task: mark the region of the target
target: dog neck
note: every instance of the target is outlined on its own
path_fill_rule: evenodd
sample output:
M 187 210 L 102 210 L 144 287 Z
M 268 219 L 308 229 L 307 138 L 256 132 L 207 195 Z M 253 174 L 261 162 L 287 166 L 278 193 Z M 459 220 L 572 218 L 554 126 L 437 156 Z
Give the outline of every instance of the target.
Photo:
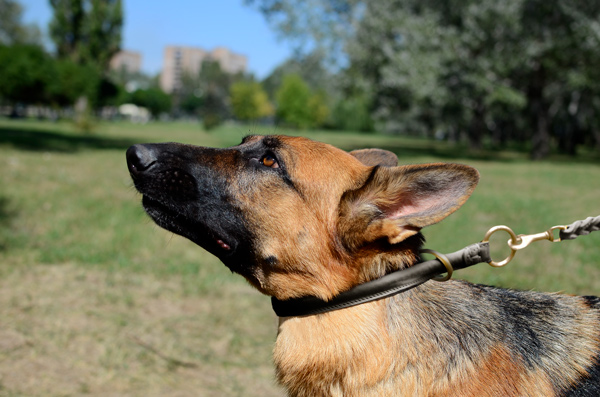
M 328 302 L 313 296 L 283 300 L 272 297 L 272 306 L 275 312 L 279 317 L 302 316 L 319 314 L 342 309 L 386 298 L 410 290 L 447 271 L 446 267 L 440 260 L 436 259 L 415 264 L 407 268 L 395 271 L 380 278 L 360 284 L 353 288 L 339 294 Z M 451 266 L 458 270 L 479 263 L 491 261 L 488 242 L 474 244 L 456 252 L 444 256 Z

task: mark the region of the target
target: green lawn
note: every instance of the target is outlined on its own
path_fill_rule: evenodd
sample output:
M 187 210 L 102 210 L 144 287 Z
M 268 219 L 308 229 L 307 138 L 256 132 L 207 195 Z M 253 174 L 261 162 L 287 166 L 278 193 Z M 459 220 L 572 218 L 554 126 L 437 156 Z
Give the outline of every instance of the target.
M 54 396 L 73 395 L 132 395 L 275 396 L 283 394 L 274 384 L 270 354 L 277 326 L 268 299 L 251 289 L 239 276 L 232 275 L 220 262 L 190 242 L 156 227 L 143 212 L 126 168 L 124 153 L 129 144 L 141 142 L 176 141 L 209 146 L 227 146 L 238 143 L 245 134 L 283 133 L 287 131 L 264 127 L 226 126 L 207 134 L 195 123 L 154 123 L 143 126 L 121 123 L 98 125 L 92 135 L 76 133 L 69 123 L 0 120 L 0 395 Z M 483 151 L 469 154 L 463 147 L 425 140 L 379 135 L 331 132 L 306 132 L 306 136 L 349 150 L 364 147 L 383 147 L 397 152 L 402 163 L 453 161 L 470 164 L 481 172 L 481 183 L 465 206 L 442 223 L 424 230 L 428 248 L 448 253 L 480 240 L 491 225 L 506 224 L 518 233 L 538 233 L 551 226 L 600 215 L 600 161 L 597 154 L 589 152 L 576 161 L 558 156 L 543 162 L 530 163 L 525 153 L 517 151 Z M 562 243 L 539 242 L 517 254 L 516 259 L 503 270 L 483 265 L 456 273 L 456 277 L 507 287 L 579 294 L 598 294 L 600 290 L 600 232 Z M 506 235 L 493 239 L 495 259 L 504 256 Z

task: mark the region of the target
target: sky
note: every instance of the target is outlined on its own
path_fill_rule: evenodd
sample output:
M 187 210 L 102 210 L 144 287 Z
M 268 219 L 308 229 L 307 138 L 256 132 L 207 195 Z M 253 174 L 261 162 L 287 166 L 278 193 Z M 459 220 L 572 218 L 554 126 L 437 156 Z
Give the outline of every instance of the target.
M 248 57 L 248 71 L 255 74 L 260 79 L 267 77 L 274 68 L 291 56 L 292 50 L 290 43 L 278 40 L 276 32 L 270 29 L 262 14 L 253 8 L 244 5 L 242 0 L 123 0 L 124 20 L 122 48 L 142 53 L 142 72 L 154 75 L 161 71 L 164 46 L 173 45 L 199 47 L 209 51 L 217 47 L 222 46 Z M 36 23 L 45 35 L 52 15 L 48 0 L 19 0 L 24 9 L 23 23 Z

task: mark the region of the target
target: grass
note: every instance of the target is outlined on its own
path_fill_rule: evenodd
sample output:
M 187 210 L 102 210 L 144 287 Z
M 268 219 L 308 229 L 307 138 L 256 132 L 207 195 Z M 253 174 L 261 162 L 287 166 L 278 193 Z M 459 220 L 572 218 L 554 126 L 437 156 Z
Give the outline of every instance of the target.
M 275 384 L 270 354 L 277 327 L 268 299 L 254 291 L 238 276 L 232 275 L 219 261 L 188 241 L 157 228 L 143 212 L 125 166 L 124 151 L 130 144 L 140 142 L 177 141 L 208 146 L 230 146 L 249 133 L 286 132 L 256 127 L 227 126 L 206 134 L 198 125 L 182 123 L 155 123 L 143 126 L 120 123 L 99 125 L 94 134 L 80 135 L 67 123 L 0 120 L 0 396 L 131 395 L 275 396 L 283 394 Z M 303 134 L 349 150 L 362 147 L 383 147 L 398 153 L 402 163 L 456 161 L 471 164 L 481 172 L 481 183 L 464 208 L 441 223 L 425 229 L 428 247 L 445 253 L 480 240 L 491 225 L 506 224 L 518 233 L 536 233 L 553 226 L 600 214 L 600 163 L 597 153 L 588 152 L 576 161 L 558 155 L 544 162 L 530 163 L 524 151 L 483 151 L 469 154 L 463 147 L 425 140 L 352 133 L 312 132 Z M 502 270 L 482 265 L 456 273 L 456 277 L 507 287 L 597 295 L 600 288 L 600 232 L 561 243 L 540 242 L 518 253 L 514 261 Z M 492 241 L 494 247 L 503 247 L 508 236 L 499 236 Z M 494 249 L 494 258 L 501 258 L 507 249 Z

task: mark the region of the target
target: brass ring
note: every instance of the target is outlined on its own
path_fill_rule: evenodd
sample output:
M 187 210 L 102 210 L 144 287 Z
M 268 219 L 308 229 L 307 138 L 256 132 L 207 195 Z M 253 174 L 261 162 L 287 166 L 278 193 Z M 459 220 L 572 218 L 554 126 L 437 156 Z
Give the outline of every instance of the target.
M 445 255 L 433 250 L 427 249 L 421 249 L 420 252 L 423 253 L 427 253 L 431 254 L 437 258 L 445 267 L 448 275 L 444 276 L 439 275 L 432 278 L 432 280 L 441 282 L 446 281 L 450 279 L 453 273 L 453 267 L 448 259 Z
M 516 246 L 519 242 L 519 239 L 513 231 L 509 227 L 502 225 L 498 225 L 500 226 L 495 226 L 488 230 L 482 242 L 489 242 L 489 239 L 496 231 L 503 230 L 507 232 L 510 235 L 512 244 Z M 510 262 L 513 258 L 517 250 L 513 249 L 509 244 L 511 251 L 508 257 L 502 261 L 498 262 L 492 261 L 488 262 L 488 264 L 494 267 L 500 267 L 504 266 Z

